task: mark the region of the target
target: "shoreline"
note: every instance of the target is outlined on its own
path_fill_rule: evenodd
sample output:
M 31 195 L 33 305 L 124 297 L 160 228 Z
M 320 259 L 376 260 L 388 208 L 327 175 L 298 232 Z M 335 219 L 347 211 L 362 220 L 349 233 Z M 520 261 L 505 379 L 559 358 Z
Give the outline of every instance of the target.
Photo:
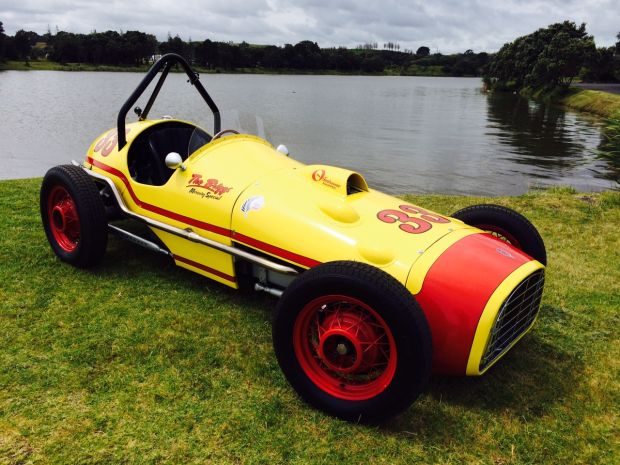
M 561 105 L 572 110 L 589 113 L 604 118 L 620 119 L 620 94 L 615 94 L 601 90 L 595 90 L 572 87 L 563 95 L 559 95 L 554 92 L 546 93 L 542 90 L 522 89 L 519 93 L 525 97 Z M 433 66 L 428 69 L 418 68 L 419 73 L 402 73 L 399 69 L 389 68 L 380 73 L 348 72 L 333 70 L 300 70 L 285 68 L 273 69 L 261 68 L 209 69 L 197 66 L 193 68 L 200 74 L 247 74 L 270 75 L 347 76 L 396 76 L 439 77 L 454 77 L 481 78 L 477 76 L 451 76 L 442 72 Z M 120 72 L 145 73 L 151 65 L 131 66 L 100 65 L 77 63 L 70 63 L 64 64 L 56 62 L 32 60 L 34 61 L 8 61 L 0 64 L 0 71 L 48 71 L 87 72 Z
M 590 113 L 605 118 L 620 118 L 620 95 L 600 90 L 594 90 L 571 87 L 566 95 L 546 94 L 541 90 L 523 89 L 520 93 L 525 97 L 532 98 L 558 104 L 574 110 Z M 197 66 L 196 71 L 202 74 L 249 74 L 272 75 L 297 75 L 364 76 L 407 76 L 430 77 L 454 77 L 481 78 L 477 76 L 451 76 L 442 72 L 435 67 L 431 67 L 427 70 L 420 68 L 418 73 L 403 73 L 395 69 L 387 69 L 380 73 L 346 72 L 335 70 L 300 70 L 284 68 L 276 69 L 261 68 L 213 69 L 202 68 Z M 63 64 L 55 62 L 34 60 L 26 62 L 16 61 L 8 61 L 0 64 L 0 71 L 59 71 L 78 72 L 82 71 L 91 72 L 121 72 L 144 73 L 149 69 L 151 65 L 134 66 L 92 65 L 94 64 L 72 63 Z
M 587 113 L 607 119 L 620 119 L 620 95 L 599 90 L 592 90 L 572 87 L 562 94 L 556 91 L 550 92 L 528 88 L 522 89 L 519 93 L 524 97 L 536 100 L 541 100 L 547 103 L 557 104 L 569 109 Z
M 576 89 L 575 91 L 571 91 L 568 95 L 561 97 L 558 101 L 561 105 L 574 110 L 590 113 L 605 118 L 611 118 L 620 119 L 620 95 L 598 90 Z
M 349 72 L 329 69 L 311 70 L 301 70 L 289 68 L 258 68 L 212 69 L 197 66 L 193 66 L 198 73 L 205 74 L 251 74 L 274 75 L 324 75 L 347 76 L 412 76 L 435 77 L 453 77 L 482 78 L 478 76 L 452 76 L 443 72 L 439 67 L 434 65 L 426 67 L 417 67 L 414 73 L 403 73 L 401 69 L 395 68 L 387 68 L 380 72 L 371 72 L 353 71 Z M 98 64 L 70 63 L 65 64 L 57 62 L 32 60 L 33 61 L 8 61 L 0 64 L 0 71 L 56 71 L 123 72 L 146 73 L 152 64 L 139 66 L 122 66 Z M 175 69 L 170 72 L 177 72 Z

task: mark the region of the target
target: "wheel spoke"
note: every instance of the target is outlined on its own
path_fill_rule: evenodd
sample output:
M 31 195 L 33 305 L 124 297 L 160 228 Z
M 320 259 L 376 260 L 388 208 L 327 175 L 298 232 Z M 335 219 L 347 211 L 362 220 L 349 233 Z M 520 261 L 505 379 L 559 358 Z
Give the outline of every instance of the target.
M 385 335 L 380 335 L 377 339 L 367 344 L 367 346 L 364 350 L 364 352 L 367 352 L 369 349 L 380 346 L 381 345 L 385 345 L 389 346 L 389 343 L 387 342 L 382 342 L 384 343 L 379 342 L 384 336 Z
M 339 296 L 325 296 L 307 304 L 299 317 L 301 321 L 296 327 L 304 327 L 304 337 L 296 339 L 296 353 L 305 371 L 314 382 L 328 390 L 345 391 L 355 398 L 365 398 L 383 390 L 394 374 L 395 360 L 391 355 L 395 349 L 392 335 L 387 325 L 375 311 L 366 304 L 356 299 Z
M 50 224 L 50 229 L 58 246 L 62 248 L 65 252 L 73 252 L 77 246 L 80 238 L 80 220 L 77 211 L 76 205 L 72 197 L 64 186 L 56 185 L 51 192 L 47 204 L 48 220 Z

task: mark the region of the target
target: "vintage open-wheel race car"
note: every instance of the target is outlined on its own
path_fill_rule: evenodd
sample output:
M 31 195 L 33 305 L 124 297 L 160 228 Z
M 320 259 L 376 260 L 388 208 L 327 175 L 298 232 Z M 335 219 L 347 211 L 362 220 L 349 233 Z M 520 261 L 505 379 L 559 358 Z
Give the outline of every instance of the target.
M 95 139 L 81 164 L 56 166 L 46 173 L 40 192 L 41 220 L 54 253 L 62 260 L 78 267 L 91 267 L 102 261 L 109 233 L 170 257 L 176 264 L 231 287 L 249 286 L 279 297 L 273 323 L 273 341 L 276 358 L 290 384 L 309 403 L 333 415 L 353 421 L 378 422 L 404 410 L 419 396 L 432 372 L 457 375 L 481 375 L 497 362 L 532 326 L 538 314 L 544 282 L 545 246 L 534 226 L 520 214 L 499 205 L 478 205 L 444 216 L 369 188 L 362 174 L 327 165 L 304 165 L 259 137 L 221 128 L 220 112 L 188 63 L 180 56 L 169 53 L 156 62 L 120 110 L 116 126 Z M 188 121 L 146 118 L 172 66 L 181 66 L 214 115 L 213 135 Z M 126 125 L 127 113 L 158 74 L 160 76 L 144 109 L 135 108 L 139 121 Z M 144 223 L 147 234 L 137 234 L 124 227 L 129 219 Z

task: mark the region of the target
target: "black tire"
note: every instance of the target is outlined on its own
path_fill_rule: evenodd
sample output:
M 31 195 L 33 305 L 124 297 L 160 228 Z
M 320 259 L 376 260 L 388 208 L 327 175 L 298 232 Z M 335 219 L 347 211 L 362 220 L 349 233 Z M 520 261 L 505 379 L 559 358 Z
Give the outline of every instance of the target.
M 533 258 L 546 265 L 547 261 L 546 249 L 542 238 L 533 224 L 524 216 L 509 208 L 491 204 L 481 204 L 464 208 L 456 212 L 451 216 L 464 222 L 469 225 L 488 231 L 503 240 L 522 250 Z
M 50 169 L 44 177 L 40 193 L 40 209 L 43 226 L 48 240 L 54 253 L 62 260 L 77 267 L 86 268 L 94 266 L 101 262 L 107 246 L 107 223 L 103 201 L 93 180 L 84 172 L 82 168 L 70 165 L 62 165 Z
M 364 263 L 342 261 L 323 264 L 305 272 L 288 287 L 277 305 L 272 332 L 275 353 L 280 366 L 291 385 L 305 401 L 327 413 L 346 420 L 373 423 L 382 421 L 407 409 L 420 394 L 426 385 L 431 372 L 432 352 L 431 334 L 425 316 L 413 297 L 396 279 L 381 270 Z M 338 332 L 344 332 L 352 338 L 344 337 Z M 334 366 L 339 365 L 335 370 L 328 367 L 330 363 Z M 337 370 L 354 370 L 344 374 Z M 322 349 L 324 355 L 316 359 Z M 318 336 L 323 325 L 322 337 Z

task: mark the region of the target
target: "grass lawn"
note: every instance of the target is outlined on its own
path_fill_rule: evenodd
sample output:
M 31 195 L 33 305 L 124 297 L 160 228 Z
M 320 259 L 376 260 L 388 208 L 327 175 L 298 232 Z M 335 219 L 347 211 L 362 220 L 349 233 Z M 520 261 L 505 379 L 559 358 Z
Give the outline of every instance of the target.
M 44 60 L 33 60 L 31 61 L 8 61 L 4 63 L 0 63 L 0 70 L 36 71 L 102 71 L 137 72 L 145 73 L 149 67 L 145 66 L 136 67 L 129 66 L 95 65 L 83 63 L 61 63 Z
M 619 464 L 620 256 L 620 193 L 576 194 L 564 188 L 518 196 L 491 200 L 521 210 L 537 225 L 547 244 L 549 264 L 541 314 L 535 327 L 501 362 L 481 378 L 433 377 L 427 391 L 406 413 L 377 428 L 351 424 L 328 417 L 301 402 L 282 376 L 272 351 L 270 325 L 275 299 L 261 294 L 242 294 L 175 267 L 163 257 L 111 238 L 104 264 L 93 272 L 80 271 L 57 261 L 46 242 L 38 215 L 38 180 L 0 181 L 0 464 L 57 463 L 121 463 L 408 464 Z M 447 196 L 413 196 L 406 199 L 445 213 L 485 199 Z
M 343 75 L 366 76 L 371 75 L 375 76 L 390 75 L 425 76 L 445 76 L 442 66 L 424 66 L 412 65 L 404 71 L 401 67 L 387 68 L 380 72 L 369 73 L 358 70 L 350 71 L 342 71 L 333 69 L 303 70 L 288 68 L 243 67 L 230 69 L 209 69 L 196 65 L 192 65 L 193 69 L 202 74 L 220 73 L 229 74 L 273 74 L 296 75 Z M 34 60 L 30 61 L 8 61 L 0 64 L 0 70 L 35 71 L 97 71 L 120 72 L 137 72 L 144 73 L 149 69 L 150 65 L 136 66 L 129 66 L 80 63 L 61 63 L 45 60 Z M 181 68 L 173 68 L 172 72 L 182 72 Z
M 589 112 L 603 117 L 620 119 L 620 95 L 614 94 L 608 92 L 602 91 L 581 89 L 571 88 L 568 94 L 560 99 L 559 103 L 576 110 Z

